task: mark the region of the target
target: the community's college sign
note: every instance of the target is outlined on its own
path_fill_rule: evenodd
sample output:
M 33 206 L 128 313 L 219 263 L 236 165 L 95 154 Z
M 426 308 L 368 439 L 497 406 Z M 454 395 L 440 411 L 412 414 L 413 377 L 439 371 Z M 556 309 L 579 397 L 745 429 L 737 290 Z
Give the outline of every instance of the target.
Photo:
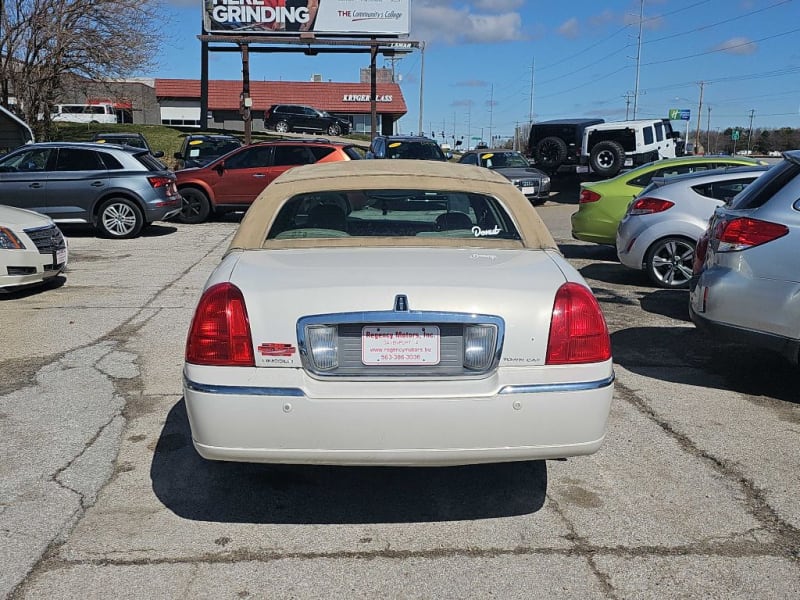
M 302 32 L 311 32 L 318 35 L 340 36 L 344 35 L 397 37 L 409 35 L 409 0 L 203 0 L 204 18 L 204 28 L 206 33 L 246 34 L 299 36 Z

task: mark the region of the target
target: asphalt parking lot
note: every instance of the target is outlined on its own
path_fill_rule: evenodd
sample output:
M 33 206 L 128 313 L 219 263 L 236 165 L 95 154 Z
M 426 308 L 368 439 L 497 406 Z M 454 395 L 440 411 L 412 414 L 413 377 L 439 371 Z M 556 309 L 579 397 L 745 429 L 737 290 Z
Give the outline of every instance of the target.
M 4 334 L 0 368 L 0 453 L 3 457 L 0 508 L 0 594 L 12 598 L 491 598 L 800 598 L 800 372 L 774 355 L 704 339 L 687 318 L 687 292 L 654 289 L 643 276 L 618 264 L 612 249 L 571 240 L 568 221 L 577 204 L 577 182 L 560 180 L 550 201 L 538 209 L 568 259 L 580 270 L 599 298 L 611 331 L 617 381 L 608 437 L 598 454 L 566 460 L 432 469 L 297 467 L 204 462 L 193 450 L 181 390 L 183 344 L 194 305 L 208 273 L 224 251 L 237 225 L 235 217 L 199 225 L 157 224 L 136 240 L 103 240 L 84 229 L 64 229 L 70 239 L 71 263 L 65 278 L 45 289 L 0 295 L 0 328 Z

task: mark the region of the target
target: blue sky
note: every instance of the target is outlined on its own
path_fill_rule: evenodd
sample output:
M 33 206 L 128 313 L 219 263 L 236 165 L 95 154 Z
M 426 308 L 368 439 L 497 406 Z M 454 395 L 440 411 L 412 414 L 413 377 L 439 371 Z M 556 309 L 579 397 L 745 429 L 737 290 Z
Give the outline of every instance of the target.
M 800 127 L 800 0 L 644 0 L 640 46 L 639 42 L 641 0 L 411 0 L 411 39 L 424 41 L 423 131 L 468 137 L 511 136 L 516 124 L 550 119 L 597 116 L 611 121 L 633 116 L 638 50 L 639 95 L 635 102 L 638 118 L 666 117 L 670 108 L 691 109 L 690 128 L 696 128 L 701 85 L 704 81 L 701 129 L 711 128 L 748 127 L 752 113 L 754 127 Z M 251 54 L 251 80 L 308 81 L 313 73 L 333 81 L 358 81 L 360 68 L 368 66 L 368 55 Z M 170 19 L 166 28 L 171 34 L 159 50 L 159 66 L 146 76 L 199 79 L 201 0 L 170 0 Z M 409 111 L 398 125 L 402 133 L 418 132 L 421 62 L 418 50 L 394 64 Z M 239 53 L 211 53 L 209 77 L 213 79 L 238 79 L 242 75 Z M 686 122 L 675 121 L 673 125 L 683 132 Z M 379 56 L 378 66 L 391 66 Z

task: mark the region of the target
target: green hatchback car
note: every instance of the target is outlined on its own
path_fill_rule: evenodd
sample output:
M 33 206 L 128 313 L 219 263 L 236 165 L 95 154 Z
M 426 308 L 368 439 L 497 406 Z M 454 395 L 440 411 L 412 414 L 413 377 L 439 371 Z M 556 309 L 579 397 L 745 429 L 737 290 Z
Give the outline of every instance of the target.
M 732 166 L 763 165 L 768 163 L 744 157 L 728 156 L 694 156 L 660 160 L 648 163 L 607 180 L 582 183 L 579 200 L 579 210 L 571 216 L 572 236 L 583 241 L 612 245 L 616 244 L 616 232 L 629 204 L 651 181 L 655 177 L 667 177 L 681 174 Z

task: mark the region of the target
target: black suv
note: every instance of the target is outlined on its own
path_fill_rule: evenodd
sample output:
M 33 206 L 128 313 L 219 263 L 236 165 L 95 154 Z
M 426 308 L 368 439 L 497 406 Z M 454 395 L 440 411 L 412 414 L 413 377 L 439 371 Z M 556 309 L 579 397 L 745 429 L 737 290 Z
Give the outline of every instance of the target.
M 284 133 L 293 131 L 310 132 L 322 132 L 332 136 L 345 135 L 351 132 L 351 124 L 347 120 L 308 106 L 296 105 L 281 105 L 272 105 L 266 112 L 264 120 L 264 128 L 280 133 Z
M 99 143 L 108 143 L 124 145 L 147 150 L 156 158 L 160 158 L 164 156 L 164 151 L 153 151 L 146 139 L 141 133 L 131 132 L 118 132 L 112 133 L 95 133 L 91 141 Z
M 390 136 L 376 136 L 372 141 L 366 155 L 366 159 L 410 159 L 425 160 L 448 161 L 447 157 L 435 140 L 421 136 L 411 136 L 394 135 Z
M 555 172 L 563 165 L 576 166 L 580 164 L 584 133 L 587 127 L 603 123 L 603 119 L 584 119 L 567 119 L 546 121 L 535 123 L 531 127 L 528 146 L 528 152 L 534 159 L 537 166 L 550 172 Z
M 232 135 L 218 134 L 190 134 L 185 137 L 180 151 L 173 155 L 178 161 L 177 169 L 203 166 L 223 155 L 242 146 L 242 141 Z

